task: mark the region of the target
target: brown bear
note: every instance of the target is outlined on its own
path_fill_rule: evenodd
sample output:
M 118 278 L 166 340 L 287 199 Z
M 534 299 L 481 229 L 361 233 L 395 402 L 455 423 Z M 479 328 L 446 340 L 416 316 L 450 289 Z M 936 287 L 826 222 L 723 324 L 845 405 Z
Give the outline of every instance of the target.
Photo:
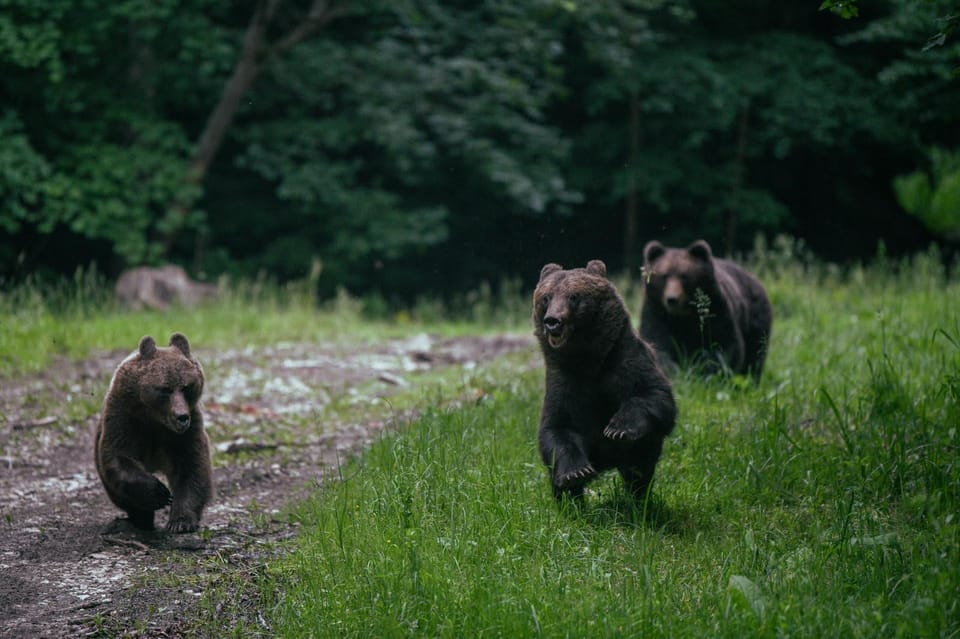
M 554 263 L 544 265 L 533 297 L 533 321 L 545 362 L 546 383 L 539 430 L 539 446 L 542 459 L 549 470 L 554 495 L 558 500 L 566 496 L 581 498 L 585 484 L 606 469 L 617 468 L 632 495 L 641 500 L 646 494 L 662 451 L 663 439 L 673 430 L 677 413 L 671 383 L 658 367 L 653 350 L 634 333 L 626 306 L 612 283 L 607 279 L 605 263 L 592 259 L 585 268 L 566 270 Z
M 154 530 L 154 511 L 171 505 L 166 531 L 176 533 L 196 531 L 202 512 L 211 497 L 213 487 L 209 445 L 199 404 L 204 384 L 204 374 L 200 363 L 191 355 L 189 342 L 183 334 L 173 333 L 169 347 L 158 347 L 152 337 L 146 335 L 140 340 L 138 349 L 121 362 L 113 375 L 96 430 L 95 460 L 98 473 L 110 499 L 127 513 L 132 523 L 140 529 Z M 169 483 L 170 489 L 151 473 L 161 471 Z
M 645 295 L 641 315 L 640 333 L 642 338 L 652 344 L 657 351 L 661 362 L 670 370 L 680 363 L 699 365 L 705 373 L 728 371 L 737 374 L 750 374 L 759 379 L 763 369 L 772 327 L 773 309 L 764 287 L 756 277 L 734 262 L 714 257 L 708 242 L 700 239 L 686 248 L 667 248 L 657 241 L 648 242 L 644 250 Z

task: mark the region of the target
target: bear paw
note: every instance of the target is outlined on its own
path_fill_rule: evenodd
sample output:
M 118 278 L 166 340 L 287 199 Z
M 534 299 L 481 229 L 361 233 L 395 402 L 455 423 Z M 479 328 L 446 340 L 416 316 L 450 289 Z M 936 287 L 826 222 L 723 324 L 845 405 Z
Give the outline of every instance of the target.
M 152 503 L 152 510 L 158 510 L 164 508 L 172 503 L 172 496 L 168 488 L 163 483 L 156 479 L 150 490 L 149 499 Z
M 193 532 L 198 529 L 198 522 L 194 517 L 185 515 L 180 517 L 170 519 L 165 527 L 165 531 L 169 533 L 176 534 Z
M 555 482 L 556 486 L 560 488 L 565 488 L 583 483 L 597 474 L 596 469 L 589 463 L 585 466 L 563 472 L 557 474 Z
M 626 427 L 615 417 L 604 429 L 603 434 L 607 439 L 621 441 L 635 441 L 640 439 L 646 435 L 648 430 L 644 425 L 633 425 Z

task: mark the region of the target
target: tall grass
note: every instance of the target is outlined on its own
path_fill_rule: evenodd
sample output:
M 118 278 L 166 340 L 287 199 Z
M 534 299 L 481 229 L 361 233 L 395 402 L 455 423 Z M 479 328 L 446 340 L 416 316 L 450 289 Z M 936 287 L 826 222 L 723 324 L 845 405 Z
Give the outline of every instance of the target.
M 342 342 L 374 341 L 424 330 L 446 334 L 525 329 L 529 313 L 517 282 L 507 280 L 496 293 L 486 284 L 448 304 L 433 300 L 419 300 L 408 309 L 395 310 L 375 296 L 359 299 L 341 290 L 332 300 L 317 300 L 313 283 L 308 280 L 279 284 L 264 278 L 221 282 L 219 295 L 214 301 L 191 307 L 173 306 L 167 310 L 130 311 L 119 306 L 107 282 L 94 269 L 79 269 L 73 277 L 54 283 L 30 281 L 0 292 L 0 376 L 44 370 L 59 358 L 79 359 L 104 350 L 132 350 L 145 333 L 162 340 L 175 331 L 183 332 L 199 347 L 224 348 L 271 345 L 281 341 Z
M 637 507 L 625 496 L 615 475 L 602 478 L 581 508 L 560 508 L 553 502 L 535 444 L 542 379 L 539 371 L 507 375 L 492 369 L 471 382 L 490 391 L 482 403 L 455 410 L 432 410 L 405 431 L 382 439 L 359 461 L 342 469 L 343 476 L 294 513 L 303 530 L 294 553 L 272 565 L 262 585 L 274 631 L 280 636 L 392 637 L 531 636 L 776 637 L 951 637 L 960 634 L 960 470 L 957 466 L 960 418 L 960 285 L 946 277 L 936 255 L 845 271 L 768 256 L 756 265 L 769 287 L 777 315 L 767 371 L 761 383 L 680 376 L 675 383 L 681 419 L 664 452 L 651 499 Z

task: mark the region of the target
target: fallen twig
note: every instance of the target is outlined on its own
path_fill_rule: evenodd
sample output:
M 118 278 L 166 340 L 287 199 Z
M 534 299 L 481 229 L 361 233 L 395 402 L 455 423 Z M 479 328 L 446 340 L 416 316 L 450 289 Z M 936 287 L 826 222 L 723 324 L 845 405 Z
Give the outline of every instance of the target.
M 101 537 L 105 543 L 123 547 L 129 547 L 149 552 L 150 546 L 136 540 L 106 535 L 101 535 Z
M 11 423 L 11 429 L 15 431 L 23 431 L 35 428 L 47 426 L 54 424 L 58 421 L 58 418 L 54 416 L 49 416 L 41 418 Z

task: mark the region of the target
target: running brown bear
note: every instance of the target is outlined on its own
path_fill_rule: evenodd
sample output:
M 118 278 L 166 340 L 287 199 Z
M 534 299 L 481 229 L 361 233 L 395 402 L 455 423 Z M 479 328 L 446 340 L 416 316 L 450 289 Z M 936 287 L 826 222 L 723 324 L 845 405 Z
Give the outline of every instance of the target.
M 565 495 L 581 497 L 586 484 L 604 470 L 617 468 L 630 492 L 640 500 L 647 493 L 666 437 L 674 427 L 677 411 L 670 381 L 658 367 L 653 350 L 634 333 L 624 301 L 606 275 L 605 263 L 592 259 L 585 268 L 566 270 L 556 264 L 544 265 L 533 298 L 533 322 L 545 361 L 546 381 L 539 431 L 539 445 L 542 458 L 549 470 L 554 495 L 559 500 Z
M 154 530 L 154 511 L 171 506 L 166 531 L 173 533 L 191 532 L 198 528 L 203 509 L 211 498 L 213 485 L 209 445 L 198 403 L 204 387 L 204 374 L 200 363 L 191 355 L 189 342 L 183 334 L 173 333 L 169 347 L 158 347 L 151 336 L 140 339 L 138 350 L 122 361 L 112 378 L 96 433 L 95 460 L 98 473 L 111 500 L 127 513 L 132 523 L 140 529 Z M 161 471 L 169 483 L 170 489 L 151 473 Z

